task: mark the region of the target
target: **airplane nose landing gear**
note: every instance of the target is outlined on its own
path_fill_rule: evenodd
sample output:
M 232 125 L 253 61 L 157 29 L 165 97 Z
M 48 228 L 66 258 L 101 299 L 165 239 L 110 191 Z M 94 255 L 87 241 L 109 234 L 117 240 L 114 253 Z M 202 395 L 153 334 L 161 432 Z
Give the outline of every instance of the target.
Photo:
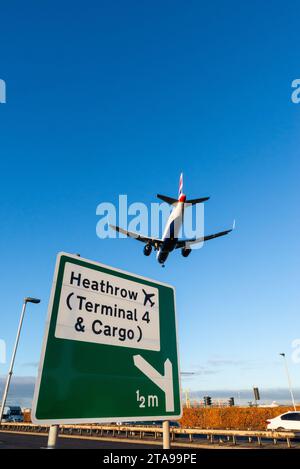
M 158 256 L 157 254 L 157 259 L 160 264 L 164 267 L 164 265 L 168 257 L 169 253 L 168 251 L 159 251 Z

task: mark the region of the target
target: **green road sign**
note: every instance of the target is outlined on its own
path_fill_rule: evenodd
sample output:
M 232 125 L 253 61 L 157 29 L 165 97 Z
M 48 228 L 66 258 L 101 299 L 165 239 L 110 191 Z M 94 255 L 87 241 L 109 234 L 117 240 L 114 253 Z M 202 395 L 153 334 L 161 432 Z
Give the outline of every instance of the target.
M 181 406 L 174 287 L 65 253 L 59 253 L 57 260 L 37 381 L 34 395 L 32 416 L 34 423 L 66 423 L 165 420 L 181 417 Z

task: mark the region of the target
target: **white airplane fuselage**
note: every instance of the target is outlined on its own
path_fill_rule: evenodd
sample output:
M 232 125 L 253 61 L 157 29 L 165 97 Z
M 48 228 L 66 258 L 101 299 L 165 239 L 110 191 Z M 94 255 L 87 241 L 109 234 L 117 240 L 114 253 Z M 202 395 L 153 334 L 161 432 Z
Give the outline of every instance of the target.
M 184 208 L 186 197 L 184 194 L 181 194 L 178 200 L 179 201 L 174 204 L 174 208 L 171 213 L 166 224 L 162 239 L 162 244 L 161 244 L 156 257 L 160 264 L 164 264 L 167 259 L 170 252 L 174 250 L 178 237 L 181 228 L 183 223 L 184 212 Z

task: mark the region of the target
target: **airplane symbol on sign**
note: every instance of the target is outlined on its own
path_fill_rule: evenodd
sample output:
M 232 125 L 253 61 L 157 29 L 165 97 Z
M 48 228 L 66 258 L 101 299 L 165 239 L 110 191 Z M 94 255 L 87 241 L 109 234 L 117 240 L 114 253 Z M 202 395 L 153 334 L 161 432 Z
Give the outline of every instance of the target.
M 151 294 L 147 293 L 143 288 L 142 290 L 145 296 L 144 301 L 144 306 L 146 306 L 147 302 L 149 302 L 152 308 L 154 306 L 155 302 L 150 299 L 155 295 L 155 293 Z

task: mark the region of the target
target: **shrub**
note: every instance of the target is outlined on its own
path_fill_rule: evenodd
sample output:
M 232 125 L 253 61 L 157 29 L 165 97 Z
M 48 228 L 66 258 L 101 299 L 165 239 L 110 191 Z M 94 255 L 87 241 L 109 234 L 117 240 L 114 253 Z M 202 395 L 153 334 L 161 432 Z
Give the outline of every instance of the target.
M 187 428 L 216 429 L 265 430 L 266 428 L 266 421 L 294 408 L 281 406 L 279 407 L 266 408 L 254 407 L 245 407 L 207 408 L 184 408 L 183 415 L 180 421 L 181 426 Z

